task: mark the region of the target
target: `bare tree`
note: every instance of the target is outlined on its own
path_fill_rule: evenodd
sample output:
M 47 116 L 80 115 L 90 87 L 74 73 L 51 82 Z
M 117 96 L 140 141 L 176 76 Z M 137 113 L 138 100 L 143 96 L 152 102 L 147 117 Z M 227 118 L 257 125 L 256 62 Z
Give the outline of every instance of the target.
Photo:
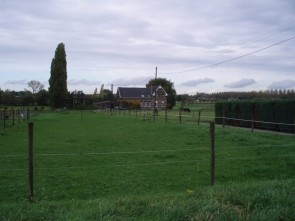
M 29 82 L 28 83 L 28 87 L 32 89 L 32 93 L 34 94 L 38 92 L 44 88 L 44 85 L 38 81 L 32 80 Z

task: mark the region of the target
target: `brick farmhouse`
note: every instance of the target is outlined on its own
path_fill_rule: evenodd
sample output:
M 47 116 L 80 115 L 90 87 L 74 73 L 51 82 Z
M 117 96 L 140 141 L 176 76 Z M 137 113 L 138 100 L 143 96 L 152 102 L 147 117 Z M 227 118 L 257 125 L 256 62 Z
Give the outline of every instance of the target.
M 126 87 L 118 87 L 117 90 L 117 100 L 121 102 L 126 104 L 130 103 L 137 104 L 142 109 L 166 109 L 167 107 L 167 97 L 168 95 L 164 89 L 160 84 L 159 86 L 155 87 L 148 88 Z

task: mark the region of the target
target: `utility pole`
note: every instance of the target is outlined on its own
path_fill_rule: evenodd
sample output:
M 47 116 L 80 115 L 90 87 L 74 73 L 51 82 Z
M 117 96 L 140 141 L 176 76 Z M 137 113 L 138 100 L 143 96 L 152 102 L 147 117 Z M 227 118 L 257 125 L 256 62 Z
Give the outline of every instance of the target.
M 155 79 L 157 79 L 157 66 L 155 69 Z

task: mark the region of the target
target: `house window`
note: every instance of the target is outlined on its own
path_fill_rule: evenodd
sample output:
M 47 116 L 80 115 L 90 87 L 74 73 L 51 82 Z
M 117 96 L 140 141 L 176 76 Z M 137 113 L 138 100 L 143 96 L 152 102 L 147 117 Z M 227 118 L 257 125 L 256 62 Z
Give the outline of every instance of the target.
M 165 107 L 165 101 L 162 101 L 162 107 Z
M 158 101 L 156 101 L 155 104 L 156 107 L 158 107 Z

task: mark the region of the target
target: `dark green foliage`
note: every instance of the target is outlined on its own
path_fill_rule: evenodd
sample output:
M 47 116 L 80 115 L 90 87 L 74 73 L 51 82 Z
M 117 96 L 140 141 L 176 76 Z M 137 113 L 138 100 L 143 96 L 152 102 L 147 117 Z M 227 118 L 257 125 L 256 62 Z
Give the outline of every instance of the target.
M 49 81 L 49 96 L 50 106 L 54 108 L 56 108 L 63 107 L 68 94 L 67 85 L 67 63 L 66 58 L 65 47 L 63 43 L 60 43 L 57 47 L 56 51 L 55 52 L 55 56 L 52 60 L 51 67 L 51 75 Z
M 175 106 L 176 102 L 176 90 L 174 88 L 174 84 L 170 81 L 165 78 L 158 78 L 150 80 L 146 86 L 147 88 L 151 88 L 153 86 L 157 86 L 161 85 L 164 89 L 168 95 L 167 100 L 167 107 L 168 109 L 172 109 Z
M 195 95 L 197 100 L 208 100 L 213 99 L 218 100 L 222 100 L 237 99 L 241 100 L 266 99 L 294 99 L 295 97 L 295 93 L 294 89 L 287 89 L 289 90 L 283 89 L 285 90 L 268 90 L 264 91 L 238 92 L 221 92 L 206 94 L 208 93 L 198 93 Z
M 9 90 L 7 90 L 1 93 L 1 104 L 4 105 L 15 105 L 16 101 L 16 99 L 12 92 Z
M 222 117 L 228 118 L 224 120 L 225 124 L 229 125 L 247 127 L 252 127 L 252 120 L 254 120 L 254 128 L 272 130 L 284 132 L 294 132 L 294 125 L 284 125 L 287 124 L 294 124 L 295 112 L 295 100 L 264 100 L 262 101 L 231 101 L 217 102 L 215 106 L 216 123 L 220 124 L 224 123 Z M 242 120 L 236 120 L 238 119 L 244 119 Z
M 35 99 L 37 104 L 40 105 L 44 106 L 48 105 L 48 95 L 49 97 L 48 91 L 47 91 L 43 89 L 41 90 L 37 93 L 35 95 Z

